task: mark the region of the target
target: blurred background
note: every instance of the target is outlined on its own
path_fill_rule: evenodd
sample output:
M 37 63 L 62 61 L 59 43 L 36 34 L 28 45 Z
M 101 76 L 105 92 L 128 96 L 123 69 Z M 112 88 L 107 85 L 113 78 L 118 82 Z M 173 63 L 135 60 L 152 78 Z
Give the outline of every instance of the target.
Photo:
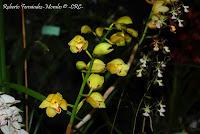
M 23 63 L 26 57 L 28 64 L 28 87 L 37 91 L 46 96 L 51 93 L 60 92 L 69 103 L 73 104 L 79 91 L 82 80 L 81 73 L 74 67 L 77 60 L 84 60 L 89 61 L 88 57 L 84 53 L 76 54 L 71 53 L 67 44 L 75 35 L 80 34 L 80 30 L 81 26 L 86 24 L 90 26 L 94 29 L 99 26 L 107 26 L 114 20 L 122 16 L 127 15 L 133 19 L 133 28 L 137 30 L 140 36 L 143 29 L 144 20 L 148 15 L 150 7 L 144 0 L 96 0 L 86 1 L 80 0 L 75 2 L 71 0 L 67 0 L 57 1 L 50 0 L 46 1 L 24 1 L 23 3 L 29 5 L 41 3 L 41 5 L 50 4 L 54 5 L 61 4 L 82 4 L 83 9 L 41 10 L 25 10 L 25 20 L 27 49 L 22 49 L 22 33 L 21 10 L 3 10 L 4 16 L 4 26 L 6 50 L 7 80 L 11 82 L 24 85 Z M 164 74 L 164 80 L 165 86 L 161 88 L 153 87 L 151 93 L 152 101 L 159 101 L 162 97 L 167 107 L 166 115 L 163 119 L 157 116 L 152 117 L 153 121 L 154 132 L 161 134 L 169 134 L 184 131 L 193 134 L 200 134 L 200 47 L 199 43 L 200 39 L 200 0 L 185 0 L 184 4 L 190 6 L 190 12 L 184 15 L 184 28 L 178 28 L 176 34 L 171 34 L 165 33 L 165 38 L 170 41 L 171 59 Z M 112 95 L 107 102 L 107 108 L 103 110 L 97 110 L 94 115 L 93 119 L 84 126 L 79 133 L 94 134 L 105 134 L 110 133 L 112 125 L 120 99 L 121 101 L 116 120 L 114 133 L 131 134 L 137 105 L 144 94 L 146 79 L 138 79 L 135 74 L 134 70 L 131 70 L 132 75 L 125 79 L 121 79 L 121 83 L 117 84 L 117 89 Z M 38 109 L 39 102 L 29 96 L 28 102 L 24 101 L 24 95 L 14 91 L 10 91 L 16 98 L 22 100 L 22 103 L 18 104 L 23 111 L 25 103 L 29 105 L 30 127 L 30 134 L 47 134 L 64 133 L 70 117 L 63 112 L 54 118 L 48 118 L 45 114 L 44 110 Z M 131 46 L 126 46 L 106 57 L 102 58 L 106 62 L 116 56 L 126 60 L 129 55 Z M 115 76 L 111 76 L 107 81 L 101 92 L 103 92 L 119 78 Z M 90 106 L 86 104 L 81 112 L 78 116 L 83 117 L 87 112 L 91 110 Z M 136 131 L 140 132 L 142 124 L 142 116 L 138 116 Z M 85 35 L 91 44 L 91 50 L 95 43 L 94 38 L 90 35 Z M 8 0 L 3 3 L 20 4 L 21 2 Z M 149 127 L 148 124 L 145 129 L 148 131 Z M 138 54 L 136 61 L 141 57 Z

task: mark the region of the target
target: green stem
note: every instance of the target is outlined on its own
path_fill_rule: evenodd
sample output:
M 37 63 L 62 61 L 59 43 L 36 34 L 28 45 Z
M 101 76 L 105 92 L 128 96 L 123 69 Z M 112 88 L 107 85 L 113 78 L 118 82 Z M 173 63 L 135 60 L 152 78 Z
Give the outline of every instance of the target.
M 150 12 L 150 14 L 146 22 L 145 27 L 143 31 L 142 35 L 138 43 L 139 47 L 140 46 L 145 38 L 146 34 L 148 30 L 148 25 L 147 24 L 150 19 L 152 15 L 152 12 Z
M 138 105 L 135 116 L 134 120 L 133 133 L 134 134 L 135 132 L 135 130 L 137 119 L 138 114 L 143 101 L 149 90 L 156 77 L 155 75 L 154 77 L 148 84 L 146 91 L 142 97 Z
M 114 24 L 112 23 L 109 27 L 107 32 L 102 38 L 100 42 L 101 43 L 105 41 L 106 39 L 106 38 L 112 29 L 112 28 Z
M 91 58 L 91 63 L 88 70 L 87 71 L 87 72 L 84 78 L 80 89 L 79 92 L 78 96 L 73 107 L 72 114 L 70 118 L 70 121 L 68 125 L 66 130 L 66 134 L 71 134 L 72 128 L 73 123 L 76 116 L 76 114 L 77 108 L 82 96 L 84 88 L 86 84 L 88 79 L 91 72 L 92 67 L 94 60 L 95 59 L 91 56 L 90 56 Z M 107 32 L 102 38 L 100 42 L 103 42 L 105 40 L 107 36 L 110 32 L 111 31 L 114 24 L 111 24 L 109 27 L 109 28 Z M 90 55 L 90 53 L 86 50 L 86 53 Z
M 5 31 L 4 30 L 4 21 L 3 10 L 2 6 L 3 2 L 4 1 L 0 0 L 0 83 L 4 83 L 2 82 L 6 81 L 6 69 L 5 54 L 5 48 L 4 35 Z M 2 87 L 0 90 L 3 91 L 5 91 L 5 87 Z
M 79 92 L 78 96 L 73 107 L 72 114 L 70 118 L 70 121 L 68 125 L 66 133 L 71 133 L 71 128 L 73 124 L 74 120 L 76 116 L 76 114 L 77 108 L 82 96 L 81 96 L 83 93 L 83 91 L 87 82 L 88 79 L 91 72 L 92 64 L 93 66 L 94 59 L 92 59 L 90 63 L 91 63 L 89 67 L 89 69 L 86 74 L 83 81 L 80 89 Z
M 93 58 L 89 51 L 87 50 L 85 51 L 86 53 L 90 58 L 90 59 L 94 59 Z
M 133 134 L 135 133 L 135 130 L 137 118 L 139 111 L 139 110 L 144 99 L 144 98 L 148 92 L 152 83 L 152 81 L 149 82 L 151 83 L 149 83 L 146 91 L 141 99 L 136 111 L 136 115 L 135 116 L 133 130 Z M 151 11 L 147 20 L 146 21 L 145 27 L 143 31 L 142 35 L 138 43 L 138 46 L 140 46 L 143 42 L 145 38 L 146 34 L 148 30 L 148 25 L 147 24 L 150 19 L 152 15 L 152 11 Z M 155 78 L 151 79 L 154 80 L 154 79 Z
M 7 87 L 9 89 L 10 88 L 15 90 L 19 92 L 21 92 L 30 96 L 38 100 L 43 101 L 46 97 L 41 94 L 40 93 L 33 90 L 29 88 L 27 88 L 24 86 L 17 84 L 5 82 L 6 83 L 1 84 L 0 86 L 3 87 Z

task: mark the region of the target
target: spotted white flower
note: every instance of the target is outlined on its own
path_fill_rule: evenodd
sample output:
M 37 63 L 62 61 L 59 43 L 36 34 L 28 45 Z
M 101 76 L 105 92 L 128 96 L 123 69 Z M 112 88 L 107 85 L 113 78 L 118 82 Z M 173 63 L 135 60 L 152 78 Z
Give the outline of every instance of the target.
M 149 105 L 145 105 L 144 109 L 143 107 L 144 113 L 143 111 L 143 116 L 148 117 L 150 117 L 150 111 L 151 113 L 150 106 Z
M 23 126 L 22 121 L 22 116 L 20 114 L 21 110 L 14 106 L 13 105 L 21 101 L 17 100 L 15 100 L 15 98 L 9 95 L 5 94 L 0 94 L 0 128 L 3 133 L 4 134 L 28 134 L 25 130 L 21 128 Z
M 159 115 L 164 117 L 164 115 L 165 117 L 164 112 L 166 112 L 165 108 L 167 106 L 161 103 L 163 102 L 161 100 L 158 104 L 159 108 L 158 110 L 159 114 Z

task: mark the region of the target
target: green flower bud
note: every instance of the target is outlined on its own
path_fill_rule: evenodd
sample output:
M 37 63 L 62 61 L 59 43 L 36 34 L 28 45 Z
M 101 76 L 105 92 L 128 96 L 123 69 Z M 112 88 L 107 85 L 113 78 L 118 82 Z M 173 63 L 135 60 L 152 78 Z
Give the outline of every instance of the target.
M 76 67 L 79 71 L 80 70 L 86 69 L 87 66 L 85 62 L 83 61 L 77 61 L 76 63 Z
M 91 71 L 93 73 L 101 73 L 105 71 L 105 66 L 104 62 L 98 59 L 95 59 L 93 63 L 93 65 Z M 87 69 L 88 69 L 90 65 L 90 61 L 87 65 Z
M 103 33 L 104 28 L 102 27 L 97 27 L 95 30 L 96 35 L 99 37 L 100 37 L 104 34 Z
M 115 49 L 111 49 L 112 45 L 108 43 L 104 42 L 105 43 L 101 43 L 96 46 L 95 47 L 93 51 L 93 54 L 97 55 L 95 56 L 100 56 L 105 55 L 113 51 Z
M 121 18 L 117 19 L 116 23 L 123 24 L 132 24 L 133 23 L 130 17 L 128 16 L 122 16 L 124 17 L 119 17 Z
M 90 89 L 92 90 L 96 90 L 102 87 L 102 86 L 104 82 L 104 77 L 99 75 L 100 74 L 91 74 L 88 79 L 87 83 Z
M 92 32 L 92 29 L 87 25 L 83 25 L 81 28 L 81 33 L 85 34 L 88 33 Z
M 126 29 L 127 33 L 128 33 L 132 36 L 134 37 L 138 37 L 138 32 L 135 30 L 131 28 L 128 28 Z

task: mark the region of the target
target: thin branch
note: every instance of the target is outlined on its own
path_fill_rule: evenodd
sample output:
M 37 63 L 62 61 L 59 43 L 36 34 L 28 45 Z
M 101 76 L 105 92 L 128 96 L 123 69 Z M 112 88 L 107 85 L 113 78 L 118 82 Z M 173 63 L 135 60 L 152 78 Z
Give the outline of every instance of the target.
M 22 17 L 21 19 L 22 23 L 21 21 L 22 25 L 22 41 L 23 49 L 26 49 L 26 34 L 25 23 L 25 19 L 24 10 L 25 9 L 21 8 L 21 17 Z M 28 85 L 28 80 L 27 65 L 27 60 L 25 57 L 24 64 L 24 72 L 25 86 L 27 89 Z M 28 112 L 29 110 L 28 105 L 26 102 L 25 109 L 25 125 L 27 133 L 29 129 L 28 124 L 29 122 L 28 119 L 29 121 L 28 116 L 29 118 Z M 28 96 L 29 95 L 25 94 L 25 99 L 27 103 L 28 101 Z
M 120 97 L 117 108 L 117 111 L 116 111 L 114 119 L 111 130 L 111 134 L 113 134 L 113 131 L 115 124 L 118 113 L 121 103 L 123 95 L 124 95 L 124 88 L 123 90 Z

